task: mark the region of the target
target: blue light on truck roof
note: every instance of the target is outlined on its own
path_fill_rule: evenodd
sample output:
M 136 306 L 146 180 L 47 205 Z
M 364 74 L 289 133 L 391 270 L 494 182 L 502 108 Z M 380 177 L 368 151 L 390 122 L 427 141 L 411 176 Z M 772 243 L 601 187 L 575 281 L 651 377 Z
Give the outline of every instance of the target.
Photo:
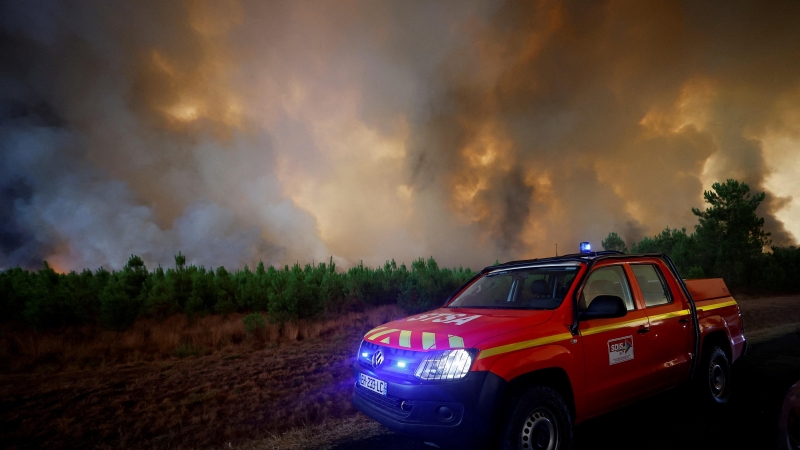
M 591 244 L 588 242 L 581 242 L 580 245 L 580 253 L 590 253 L 591 251 Z
M 362 352 L 361 356 L 366 358 L 367 356 L 368 358 L 368 353 L 366 352 Z
M 404 368 L 406 367 L 406 363 L 402 361 L 398 361 L 397 364 L 398 367 L 400 368 Z

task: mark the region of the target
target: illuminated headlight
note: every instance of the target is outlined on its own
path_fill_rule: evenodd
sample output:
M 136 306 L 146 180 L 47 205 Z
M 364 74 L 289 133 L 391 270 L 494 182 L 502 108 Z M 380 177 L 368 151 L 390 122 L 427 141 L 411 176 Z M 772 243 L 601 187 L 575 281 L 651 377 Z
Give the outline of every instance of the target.
M 466 350 L 460 349 L 434 353 L 423 360 L 418 367 L 414 375 L 423 380 L 454 380 L 462 378 L 467 375 L 472 363 L 472 355 Z

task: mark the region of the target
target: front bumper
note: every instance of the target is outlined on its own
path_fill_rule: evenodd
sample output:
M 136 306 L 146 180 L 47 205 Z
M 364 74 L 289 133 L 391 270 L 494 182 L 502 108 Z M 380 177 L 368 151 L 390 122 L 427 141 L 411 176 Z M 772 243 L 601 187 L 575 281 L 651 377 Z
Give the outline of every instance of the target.
M 385 373 L 377 373 L 357 362 L 353 366 L 356 381 L 352 398 L 355 406 L 362 412 L 393 431 L 409 434 L 442 447 L 475 448 L 484 448 L 492 436 L 498 401 L 502 396 L 506 381 L 491 372 L 470 372 L 463 380 L 444 382 L 411 382 L 393 377 Z M 383 396 L 360 386 L 358 382 L 360 372 L 387 382 L 387 395 Z

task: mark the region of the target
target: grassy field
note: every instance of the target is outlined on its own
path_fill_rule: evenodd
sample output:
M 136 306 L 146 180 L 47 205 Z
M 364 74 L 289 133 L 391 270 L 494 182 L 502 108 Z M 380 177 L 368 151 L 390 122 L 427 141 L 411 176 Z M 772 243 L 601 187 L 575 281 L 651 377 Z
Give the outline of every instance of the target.
M 355 313 L 324 324 L 303 324 L 285 327 L 271 326 L 249 337 L 242 326 L 241 316 L 209 317 L 190 322 L 178 317 L 161 322 L 140 322 L 128 331 L 118 333 L 79 329 L 64 333 L 35 334 L 4 330 L 0 342 L 0 446 L 6 448 L 238 448 L 242 449 L 313 448 L 329 442 L 383 432 L 380 427 L 355 411 L 350 402 L 352 376 L 350 367 L 361 336 L 370 328 L 403 315 L 399 308 L 386 306 L 362 313 Z M 767 339 L 772 335 L 792 330 L 799 325 L 800 297 L 773 297 L 765 298 L 739 298 L 750 339 Z
M 323 324 L 270 327 L 259 336 L 247 337 L 240 316 L 212 317 L 189 324 L 178 318 L 160 323 L 140 323 L 126 332 L 81 337 L 80 330 L 62 335 L 3 332 L 2 347 L 3 372 L 0 376 L 0 448 L 89 448 L 220 448 L 249 441 L 269 439 L 291 429 L 316 424 L 328 419 L 355 415 L 350 399 L 352 374 L 350 367 L 361 336 L 374 326 L 403 315 L 397 307 L 385 306 L 363 313 L 354 313 Z

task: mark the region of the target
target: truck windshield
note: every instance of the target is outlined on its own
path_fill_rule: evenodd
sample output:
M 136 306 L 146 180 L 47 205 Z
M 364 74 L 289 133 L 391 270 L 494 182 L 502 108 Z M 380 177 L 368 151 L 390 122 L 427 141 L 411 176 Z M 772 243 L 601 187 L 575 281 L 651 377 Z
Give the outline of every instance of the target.
M 558 266 L 526 268 L 489 273 L 474 282 L 451 302 L 448 307 L 474 308 L 517 309 L 555 309 L 560 305 L 578 273 L 579 266 Z

